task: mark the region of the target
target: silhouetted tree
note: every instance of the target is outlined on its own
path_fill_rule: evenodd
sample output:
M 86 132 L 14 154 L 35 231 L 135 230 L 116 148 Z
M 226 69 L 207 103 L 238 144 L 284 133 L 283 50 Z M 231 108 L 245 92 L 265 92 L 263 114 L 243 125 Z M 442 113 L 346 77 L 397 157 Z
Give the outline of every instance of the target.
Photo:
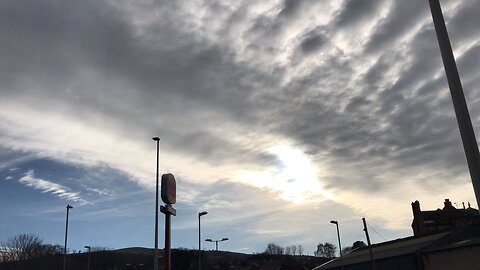
M 343 253 L 347 253 L 362 247 L 365 247 L 366 246 L 365 242 L 361 241 L 355 241 L 352 246 L 348 246 L 343 249 L 342 251 Z
M 30 259 L 36 257 L 42 256 L 41 252 L 43 241 L 38 237 L 32 234 L 22 234 L 6 239 L 8 240 L 0 244 L 0 246 L 2 257 L 1 255 L 3 261 L 21 261 Z
M 367 246 L 365 242 L 361 241 L 355 241 L 352 246 L 352 249 L 356 249 L 358 248 L 365 247 Z
M 319 243 L 317 246 L 317 251 L 314 252 L 315 256 L 318 257 L 322 257 L 331 258 L 335 257 L 336 250 L 337 248 L 334 244 L 327 242 L 325 243 Z
M 100 246 L 92 246 L 90 250 L 91 252 L 104 251 L 112 250 L 114 249 L 106 247 Z
M 63 254 L 63 246 L 56 244 L 43 244 L 43 240 L 36 236 L 32 234 L 22 234 L 9 238 L 4 242 L 0 242 L 0 262 L 15 261 L 23 261 L 38 257 L 53 255 Z
M 289 245 L 291 246 L 286 246 L 284 252 L 287 255 L 297 255 L 297 245 Z M 302 251 L 303 253 L 303 250 Z
M 296 255 L 297 253 L 297 246 L 296 245 L 292 245 L 291 247 L 291 251 L 292 255 Z
M 276 254 L 274 255 L 284 254 L 284 248 L 280 246 L 273 243 L 269 243 L 266 250 L 265 251 L 266 254 Z
M 57 244 L 43 244 L 41 247 L 41 249 L 40 256 L 59 255 L 63 254 L 64 250 L 64 246 Z
M 297 246 L 298 252 L 299 255 L 303 255 L 304 249 L 303 251 L 303 246 L 301 245 L 299 245 Z

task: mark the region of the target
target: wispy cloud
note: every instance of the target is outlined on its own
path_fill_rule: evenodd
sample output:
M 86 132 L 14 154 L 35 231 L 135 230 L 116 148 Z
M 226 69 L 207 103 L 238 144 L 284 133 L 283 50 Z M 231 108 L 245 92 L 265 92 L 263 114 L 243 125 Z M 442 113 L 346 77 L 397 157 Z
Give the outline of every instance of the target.
M 112 194 L 104 190 L 99 189 L 90 187 L 82 184 L 81 186 L 84 188 L 88 191 L 89 191 L 99 194 L 97 195 L 108 196 L 112 196 Z
M 60 198 L 69 200 L 77 202 L 81 204 L 85 204 L 89 203 L 86 200 L 82 199 L 79 192 L 74 192 L 69 188 L 59 184 L 51 182 L 47 180 L 41 179 L 34 176 L 34 170 L 30 170 L 22 176 L 19 180 L 19 182 L 29 187 L 31 187 L 37 190 L 41 190 L 43 194 L 44 193 L 50 193 L 55 195 Z

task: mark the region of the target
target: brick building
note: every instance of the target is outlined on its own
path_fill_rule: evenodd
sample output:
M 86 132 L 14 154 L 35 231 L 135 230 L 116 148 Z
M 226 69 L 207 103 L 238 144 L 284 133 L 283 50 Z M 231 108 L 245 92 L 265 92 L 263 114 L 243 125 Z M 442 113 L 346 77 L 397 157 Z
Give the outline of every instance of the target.
M 463 208 L 457 208 L 453 206 L 449 199 L 446 198 L 443 209 L 421 211 L 419 200 L 412 203 L 413 218 L 412 227 L 414 236 L 420 236 L 449 230 L 459 226 L 468 225 L 480 225 L 480 215 L 478 210 L 473 208 L 469 204 L 467 209 L 463 203 Z

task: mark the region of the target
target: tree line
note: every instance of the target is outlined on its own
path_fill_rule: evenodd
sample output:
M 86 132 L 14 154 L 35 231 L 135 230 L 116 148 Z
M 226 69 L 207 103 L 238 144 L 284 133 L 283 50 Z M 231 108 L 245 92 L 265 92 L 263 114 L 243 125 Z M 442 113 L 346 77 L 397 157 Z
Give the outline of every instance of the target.
M 64 252 L 64 246 L 57 244 L 48 244 L 44 243 L 42 239 L 35 235 L 31 234 L 20 234 L 9 238 L 5 241 L 0 242 L 0 262 L 19 261 L 23 261 L 35 258 L 54 255 L 62 255 Z M 108 250 L 104 247 L 91 247 L 91 251 L 95 251 Z M 73 249 L 73 253 L 77 253 L 77 251 Z M 66 251 L 69 253 L 69 250 Z
M 56 244 L 45 244 L 39 237 L 32 234 L 21 234 L 16 236 L 9 238 L 5 241 L 0 242 L 0 262 L 15 261 L 22 261 L 44 256 L 53 255 L 63 254 L 63 246 Z
M 0 242 L 0 262 L 15 261 L 23 261 L 44 256 L 57 255 L 61 255 L 64 251 L 64 246 L 57 244 L 45 244 L 42 239 L 32 234 L 21 234 L 10 238 L 5 241 Z M 269 243 L 264 253 L 272 255 L 304 255 L 304 249 L 302 245 L 291 245 L 283 247 L 274 243 Z M 332 258 L 336 257 L 337 249 L 336 245 L 328 242 L 323 243 L 319 243 L 316 250 L 314 252 L 314 256 L 319 257 Z M 362 241 L 355 241 L 353 244 L 342 249 L 343 254 L 347 253 L 366 246 L 366 244 Z M 108 248 L 102 247 L 92 247 L 90 251 L 95 251 L 108 250 Z
M 272 255 L 303 255 L 304 250 L 302 245 L 292 245 L 285 247 L 283 247 L 274 243 L 269 243 L 264 253 Z M 333 258 L 336 256 L 337 250 L 337 245 L 327 242 L 323 243 L 319 243 L 316 250 L 314 252 L 314 256 L 318 257 Z M 364 247 L 367 245 L 362 241 L 356 241 L 350 246 L 348 246 L 342 249 L 343 254 L 350 252 L 362 247 Z
M 284 248 L 274 243 L 269 243 L 264 253 L 266 254 L 275 255 L 303 255 L 304 250 L 302 245 L 291 245 Z

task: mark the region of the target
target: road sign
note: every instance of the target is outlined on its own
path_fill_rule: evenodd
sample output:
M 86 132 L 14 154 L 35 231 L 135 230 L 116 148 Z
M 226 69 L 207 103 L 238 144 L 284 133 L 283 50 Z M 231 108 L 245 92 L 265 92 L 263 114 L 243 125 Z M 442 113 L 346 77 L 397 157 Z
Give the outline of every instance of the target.
M 175 204 L 176 200 L 176 183 L 175 178 L 172 174 L 168 173 L 170 174 L 163 174 L 161 180 L 161 197 L 163 202 L 170 205 L 171 204 Z

